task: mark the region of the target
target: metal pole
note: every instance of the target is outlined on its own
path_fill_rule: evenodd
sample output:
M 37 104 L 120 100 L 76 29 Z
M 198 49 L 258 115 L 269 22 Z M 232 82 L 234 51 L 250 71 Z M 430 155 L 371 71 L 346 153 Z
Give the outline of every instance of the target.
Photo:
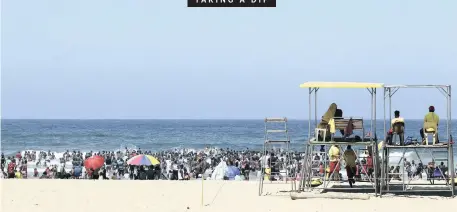
M 450 167 L 449 167 L 451 171 L 451 182 L 452 196 L 456 195 L 455 194 L 455 170 L 453 148 L 454 144 L 451 144 L 449 145 L 450 149 L 449 151 L 451 163 L 452 168 Z M 448 127 L 448 133 L 449 141 L 451 136 L 450 137 L 451 132 L 450 132 L 452 121 L 451 122 L 452 116 L 451 112 L 452 110 L 452 104 L 451 106 L 452 99 L 451 90 L 451 86 L 449 86 L 448 89 L 448 119 L 447 117 L 448 124 L 447 129 Z
M 392 115 L 391 117 L 392 112 L 391 109 L 392 111 L 391 105 L 392 101 L 391 103 L 392 92 L 391 94 L 391 89 L 389 86 L 388 90 L 389 98 L 389 127 L 390 129 L 390 124 L 392 120 Z
M 387 124 L 388 128 L 390 128 L 392 120 L 392 115 L 391 117 L 392 111 L 392 104 L 391 106 L 392 100 L 392 88 L 390 87 L 388 88 L 388 92 L 389 98 L 388 96 L 389 102 L 389 115 L 388 113 L 389 118 L 389 122 Z M 389 171 L 389 158 L 390 152 L 389 148 L 385 155 L 386 159 L 386 174 L 387 176 L 386 181 L 388 185 L 388 192 L 390 189 L 390 182 L 388 181 Z M 385 137 L 387 135 L 386 133 Z
M 259 196 L 261 196 L 263 192 L 263 184 L 264 174 L 266 159 L 266 149 L 267 149 L 266 145 L 267 145 L 266 141 L 268 140 L 267 125 L 267 118 L 265 118 L 264 133 L 263 150 L 263 156 L 261 159 L 261 168 L 260 172 L 259 187 Z
M 374 107 L 373 105 L 374 109 L 373 108 L 374 112 L 373 110 L 374 120 L 374 127 L 373 125 L 374 130 L 372 131 L 374 131 L 374 135 L 373 136 L 377 137 L 376 134 L 377 129 L 376 126 L 377 126 L 376 123 L 377 120 L 376 111 L 377 113 L 376 109 L 377 111 L 376 104 L 377 90 L 376 88 L 372 91 L 374 92 L 374 96 L 373 99 L 374 99 L 373 103 Z M 376 144 L 379 142 L 375 141 L 376 143 Z M 377 148 L 377 147 L 376 145 L 376 150 Z
M 308 142 L 311 138 L 311 117 L 312 113 L 311 104 L 312 99 L 311 101 L 312 92 L 314 88 L 312 89 L 313 88 L 309 88 L 309 114 L 308 118 L 309 116 L 308 121 L 309 122 L 308 125 L 309 125 L 308 130 Z
M 308 142 L 305 147 L 306 149 L 306 151 L 303 163 L 303 168 L 302 173 L 303 171 L 303 176 L 305 176 L 306 173 L 304 172 L 309 171 L 309 167 L 305 167 L 308 165 L 307 162 L 309 156 L 307 155 L 312 155 L 312 149 L 309 148 L 309 142 L 311 138 L 311 128 L 312 110 L 311 108 L 312 104 L 312 94 L 315 90 L 315 88 L 310 88 L 309 91 L 309 121 L 308 138 Z M 307 184 L 306 180 L 305 182 L 305 177 L 302 178 L 304 179 L 300 179 L 304 182 L 302 185 L 304 189 Z M 315 135 L 316 137 L 319 135 Z M 317 121 L 316 124 L 317 126 Z M 310 152 L 311 150 L 311 154 Z M 316 111 L 316 108 L 315 109 Z
M 452 162 L 453 154 L 451 154 L 451 150 L 453 149 L 453 145 L 451 144 L 450 143 L 451 139 L 450 130 L 450 122 L 451 124 L 450 116 L 449 114 L 451 109 L 449 105 L 450 101 L 449 96 L 449 88 L 447 85 L 445 93 L 446 101 L 446 137 L 448 141 L 448 155 L 447 166 L 449 169 L 454 169 L 453 163 Z M 449 178 L 452 175 L 451 170 L 449 170 L 448 172 Z M 452 184 L 450 184 L 449 185 L 452 189 Z M 452 181 L 454 181 L 454 178 L 451 178 Z M 438 139 L 439 137 L 441 135 L 438 135 Z
M 450 97 L 451 93 L 450 94 L 451 90 L 450 85 L 447 89 L 447 94 L 446 98 L 447 102 L 447 130 L 446 134 L 447 132 L 448 142 L 450 139 L 450 135 L 451 135 L 450 131 L 451 119 L 451 101 Z
M 375 151 L 374 150 L 374 155 L 372 155 L 372 158 L 374 158 L 376 163 L 375 162 L 376 166 L 374 171 L 375 177 L 375 187 L 376 185 L 375 192 L 375 196 L 377 196 L 379 192 L 380 183 L 379 181 L 379 177 L 380 163 L 378 151 L 378 143 L 376 139 L 374 142 L 375 146 L 373 147 Z M 371 136 L 373 139 L 373 136 L 377 138 L 376 133 L 376 96 L 377 90 L 375 87 L 373 90 L 372 88 L 373 110 L 372 108 L 373 112 L 372 131 L 372 136 Z
M 305 153 L 301 170 L 299 172 L 300 174 L 296 176 L 300 176 L 300 178 L 298 190 L 299 192 L 303 190 L 304 190 L 304 186 L 306 182 L 305 181 L 305 171 L 308 169 L 304 166 L 306 166 L 307 157 L 309 149 L 308 145 L 305 145 Z M 300 166 L 299 165 L 300 160 L 299 159 L 297 166 L 297 170 L 298 170 Z
M 370 141 L 373 142 L 373 137 L 375 132 L 373 126 L 374 128 L 374 120 L 375 116 L 374 113 L 375 113 L 374 109 L 375 105 L 373 104 L 375 104 L 374 99 L 375 94 L 374 91 L 376 89 L 371 88 L 371 121 L 370 125 L 372 126 L 370 126 L 371 132 Z
M 386 167 L 385 151 L 383 150 L 381 158 L 382 169 L 381 172 L 381 181 L 380 192 L 380 196 L 382 196 L 382 192 L 383 188 L 385 185 L 386 184 L 384 180 L 386 177 L 386 170 L 385 165 Z M 384 128 L 383 134 L 384 138 L 384 147 L 386 144 L 385 145 L 386 139 L 386 88 L 383 88 L 383 110 Z
M 383 88 L 383 106 L 384 122 L 384 133 L 383 131 L 384 135 L 383 133 L 384 139 L 384 143 L 386 140 L 386 134 L 387 136 L 386 132 L 387 134 L 386 129 L 386 90 L 387 89 Z
M 390 190 L 390 186 L 389 177 L 390 179 L 389 172 L 389 168 L 386 168 L 386 190 L 388 191 Z M 385 156 L 386 154 L 385 161 L 386 167 L 389 167 L 389 157 L 388 157 L 390 153 L 390 149 L 388 148 L 386 148 L 386 152 Z
M 315 115 L 314 113 L 315 117 L 315 122 L 316 128 L 318 127 L 317 110 L 317 94 L 318 88 L 315 88 L 314 95 L 314 109 Z
M 403 166 L 402 164 L 403 169 L 402 167 L 402 173 L 401 175 L 402 179 L 402 183 L 403 191 L 405 191 L 405 178 L 404 174 L 405 176 L 405 170 L 406 172 L 405 167 L 405 163 L 404 161 L 406 149 L 404 149 L 403 153 L 403 157 L 399 160 L 402 160 Z

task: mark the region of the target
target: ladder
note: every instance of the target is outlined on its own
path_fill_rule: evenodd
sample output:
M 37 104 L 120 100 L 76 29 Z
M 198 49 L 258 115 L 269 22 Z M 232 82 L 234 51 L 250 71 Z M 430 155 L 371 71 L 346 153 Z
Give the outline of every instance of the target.
M 286 182 L 290 175 L 290 163 L 291 159 L 290 150 L 290 138 L 288 133 L 287 124 L 287 118 L 285 117 L 283 118 L 265 118 L 265 133 L 263 149 L 263 154 L 261 158 L 261 170 L 259 188 L 259 196 L 263 195 L 263 187 L 266 181 L 271 182 L 276 181 L 276 176 L 277 178 L 285 177 Z M 272 158 L 276 156 L 278 152 L 274 149 L 275 145 L 286 146 L 281 152 L 283 163 L 279 157 L 276 162 Z M 278 179 L 279 182 L 282 179 Z
M 312 178 L 316 178 L 316 177 L 320 178 L 323 177 L 319 175 L 321 163 L 325 162 L 326 161 L 328 156 L 326 152 L 319 151 L 315 151 L 315 149 L 308 145 L 307 144 L 305 155 L 303 160 L 301 169 L 299 173 L 300 174 L 299 181 L 298 179 L 299 185 L 297 189 L 296 185 L 297 181 L 293 182 L 292 183 L 292 190 L 299 192 L 303 191 L 307 188 L 311 187 L 310 182 Z M 325 170 L 324 173 L 325 175 Z

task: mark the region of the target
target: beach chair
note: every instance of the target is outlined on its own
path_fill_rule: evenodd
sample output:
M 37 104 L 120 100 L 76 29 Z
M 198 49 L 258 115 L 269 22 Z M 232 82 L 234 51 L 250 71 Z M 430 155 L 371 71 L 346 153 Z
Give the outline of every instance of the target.
M 429 129 L 424 129 L 424 139 L 425 145 L 429 145 L 429 141 L 428 139 L 430 135 L 432 135 L 433 145 L 437 144 L 436 143 L 436 140 L 437 134 L 435 129 L 433 128 L 427 128 Z

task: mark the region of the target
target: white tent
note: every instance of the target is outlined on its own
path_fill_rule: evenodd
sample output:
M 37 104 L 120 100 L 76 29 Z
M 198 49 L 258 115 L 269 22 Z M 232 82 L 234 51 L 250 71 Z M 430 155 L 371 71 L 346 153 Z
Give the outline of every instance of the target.
M 227 166 L 225 162 L 226 161 L 221 161 L 215 168 L 211 176 L 211 180 L 223 180 L 227 170 Z

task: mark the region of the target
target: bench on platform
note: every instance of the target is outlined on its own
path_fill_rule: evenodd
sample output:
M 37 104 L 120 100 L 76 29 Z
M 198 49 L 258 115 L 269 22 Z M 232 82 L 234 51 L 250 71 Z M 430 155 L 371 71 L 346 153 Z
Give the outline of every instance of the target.
M 353 127 L 352 128 L 354 131 L 359 130 L 363 131 L 362 132 L 362 134 L 361 138 L 364 138 L 365 133 L 364 128 L 363 122 L 363 118 L 356 118 L 352 117 L 350 118 L 334 118 L 335 130 L 338 131 L 344 131 L 347 127 L 351 118 L 352 118 L 352 123 Z M 334 133 L 331 136 L 332 141 L 347 140 L 347 139 L 350 135 L 337 136 L 336 137 Z M 363 139 L 360 141 L 364 141 L 364 139 Z

